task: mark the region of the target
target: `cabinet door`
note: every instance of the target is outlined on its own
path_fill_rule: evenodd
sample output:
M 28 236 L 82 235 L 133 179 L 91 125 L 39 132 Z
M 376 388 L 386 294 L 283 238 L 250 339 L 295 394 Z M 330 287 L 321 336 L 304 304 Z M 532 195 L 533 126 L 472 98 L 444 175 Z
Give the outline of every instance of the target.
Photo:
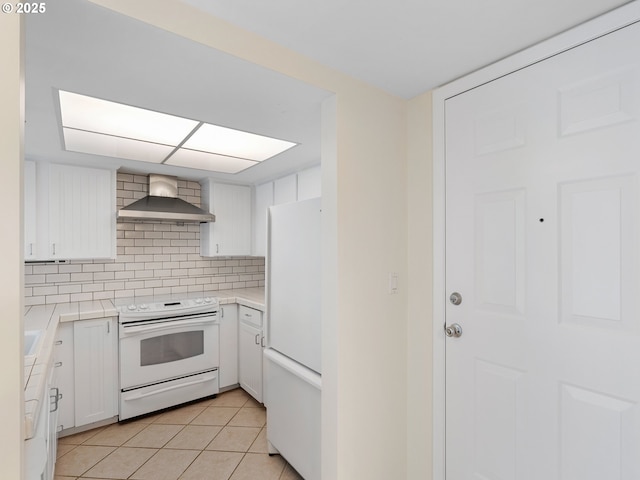
M 31 260 L 36 258 L 37 244 L 36 245 L 37 221 L 36 215 L 37 209 L 36 205 L 37 199 L 36 170 L 36 164 L 32 161 L 25 161 L 24 165 L 24 256 L 25 260 Z
M 216 216 L 215 222 L 201 223 L 201 256 L 216 256 L 251 255 L 251 190 L 250 186 L 213 183 L 206 183 L 203 187 L 203 205 L 207 206 L 209 211 Z
M 239 337 L 238 341 L 239 359 L 239 382 L 242 388 L 255 398 L 258 402 L 262 402 L 262 330 L 241 321 L 239 322 Z
M 74 374 L 74 347 L 73 343 L 74 335 L 74 330 L 73 323 L 59 323 L 58 330 L 56 336 L 55 348 L 56 368 L 58 369 L 57 378 L 57 385 L 62 396 L 59 402 L 58 427 L 62 430 L 68 429 L 75 426 Z
M 219 387 L 220 389 L 238 384 L 238 317 L 237 304 L 229 304 L 220 307 L 220 326 L 219 330 L 220 334 L 219 341 L 220 346 L 219 379 Z
M 320 166 L 298 172 L 297 185 L 297 201 L 299 201 L 319 197 L 321 196 L 321 171 Z
M 47 446 L 47 464 L 44 479 L 53 479 L 54 468 L 57 455 L 57 433 L 59 421 L 60 397 L 60 392 L 58 384 L 58 370 L 54 364 L 50 368 L 47 385 L 49 414 L 46 438 Z
M 109 258 L 115 257 L 115 172 L 108 170 L 51 164 L 49 175 L 49 253 L 52 258 L 70 259 Z
M 77 427 L 109 418 L 117 415 L 117 336 L 116 322 L 112 317 L 92 320 L 74 321 L 74 372 L 75 394 L 75 426 Z
M 297 199 L 297 178 L 296 174 L 292 174 L 274 181 L 274 205 L 285 203 L 295 202 Z
M 257 256 L 266 256 L 267 230 L 267 212 L 269 207 L 273 205 L 274 197 L 274 185 L 272 181 L 255 187 L 254 208 L 254 226 L 253 230 L 254 236 L 254 245 L 253 254 Z

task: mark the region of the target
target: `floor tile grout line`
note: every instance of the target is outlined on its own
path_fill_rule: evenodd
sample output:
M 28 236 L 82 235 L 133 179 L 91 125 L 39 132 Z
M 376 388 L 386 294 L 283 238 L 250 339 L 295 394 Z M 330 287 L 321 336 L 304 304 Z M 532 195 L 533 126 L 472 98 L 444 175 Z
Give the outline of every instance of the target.
M 90 470 L 113 454 L 121 448 L 134 448 L 154 450 L 154 454 L 126 478 L 132 478 L 138 472 L 162 450 L 198 452 L 185 468 L 180 475 L 181 477 L 204 452 L 215 452 L 238 453 L 243 454 L 228 478 L 231 478 L 238 468 L 250 453 L 257 455 L 268 455 L 268 453 L 259 451 L 251 452 L 251 448 L 261 449 L 256 443 L 266 427 L 264 420 L 261 424 L 237 425 L 231 425 L 234 419 L 245 409 L 265 409 L 264 405 L 257 404 L 245 393 L 245 398 L 235 406 L 233 401 L 227 405 L 217 405 L 214 398 L 204 405 L 192 404 L 188 406 L 201 406 L 202 410 L 187 422 L 183 423 L 170 422 L 166 423 L 161 422 L 162 414 L 148 423 L 145 421 L 140 431 L 136 432 L 119 445 L 89 445 L 90 440 L 110 426 L 100 427 L 79 444 L 65 444 L 72 448 L 58 458 L 62 458 L 81 446 L 92 447 L 106 447 L 114 449 L 85 470 L 77 480 L 90 477 L 84 477 Z M 207 450 L 209 446 L 219 437 L 224 430 L 229 428 L 253 428 L 257 429 L 256 435 L 244 449 L 245 451 L 220 449 Z M 187 426 L 204 427 L 220 427 L 218 431 L 203 448 L 177 448 L 168 446 Z M 125 445 L 153 425 L 174 425 L 180 427 L 161 447 Z M 197 424 L 192 423 L 210 407 L 224 407 L 236 409 L 235 413 L 222 425 Z M 286 460 L 278 477 L 281 478 L 287 466 Z

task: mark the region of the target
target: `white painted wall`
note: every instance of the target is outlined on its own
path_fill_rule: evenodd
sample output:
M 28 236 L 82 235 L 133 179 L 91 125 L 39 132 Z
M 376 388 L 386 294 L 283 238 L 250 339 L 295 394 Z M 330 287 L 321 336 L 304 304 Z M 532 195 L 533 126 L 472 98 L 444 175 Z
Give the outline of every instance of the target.
M 22 185 L 24 105 L 24 83 L 22 54 L 23 24 L 20 14 L 1 14 L 0 19 L 0 58 L 3 62 L 0 77 L 0 130 L 2 138 L 0 142 L 0 156 L 2 168 L 3 184 L 0 194 L 0 217 L 4 233 L 0 236 L 0 249 L 3 253 L 2 272 L 0 276 L 0 303 L 2 307 L 2 318 L 0 322 L 0 364 L 4 366 L 0 385 L 0 423 L 2 430 L 0 437 L 0 468 L 2 478 L 20 479 L 22 474 L 24 401 L 23 396 L 23 311 L 22 208 L 15 207 L 22 204 Z
M 325 342 L 323 349 L 324 360 L 330 368 L 325 373 L 323 399 L 323 478 L 334 480 L 407 478 L 407 224 L 406 102 L 323 66 L 284 48 L 189 7 L 175 0 L 164 2 L 161 10 L 154 0 L 91 0 L 96 3 L 271 69 L 336 93 L 334 124 L 322 127 L 336 132 L 323 143 L 323 222 L 332 233 L 323 246 L 329 265 L 324 271 L 326 283 L 334 286 L 324 292 L 323 313 L 326 333 L 335 333 L 333 342 Z M 400 289 L 397 295 L 387 295 L 388 272 L 398 272 Z M 331 106 L 325 107 L 325 118 L 330 115 Z

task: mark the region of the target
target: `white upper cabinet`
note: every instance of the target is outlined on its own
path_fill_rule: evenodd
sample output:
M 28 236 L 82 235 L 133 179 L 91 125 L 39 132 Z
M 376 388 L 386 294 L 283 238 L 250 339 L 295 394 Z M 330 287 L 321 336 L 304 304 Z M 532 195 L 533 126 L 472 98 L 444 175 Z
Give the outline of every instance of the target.
M 295 173 L 278 179 L 274 181 L 274 200 L 273 205 L 276 205 L 284 203 L 295 202 L 297 198 L 297 177 Z
M 116 211 L 115 192 L 115 176 L 113 171 L 100 169 L 51 164 L 49 180 L 49 230 L 50 254 L 52 258 L 70 259 L 109 258 L 115 257 L 115 215 Z
M 266 256 L 267 228 L 267 211 L 270 206 L 321 197 L 321 166 L 316 166 L 278 179 L 274 181 L 255 186 L 253 218 L 253 256 Z
M 110 170 L 26 161 L 25 169 L 25 260 L 116 258 L 116 194 L 115 171 Z
M 216 183 L 208 179 L 202 182 L 201 197 L 202 208 L 216 215 L 215 222 L 202 223 L 200 240 L 201 244 L 200 255 L 205 256 L 238 256 L 251 255 L 251 187 L 247 186 Z
M 300 201 L 313 198 L 321 197 L 321 167 L 317 166 L 297 173 L 297 201 Z
M 267 225 L 267 209 L 273 204 L 274 196 L 274 185 L 272 181 L 255 187 L 254 204 L 254 245 L 253 254 L 257 256 L 266 256 Z
M 25 161 L 24 166 L 24 256 L 25 260 L 35 259 L 37 256 L 36 252 L 38 246 L 36 242 L 37 228 L 37 219 L 36 215 L 37 209 L 37 187 L 36 164 L 32 161 Z

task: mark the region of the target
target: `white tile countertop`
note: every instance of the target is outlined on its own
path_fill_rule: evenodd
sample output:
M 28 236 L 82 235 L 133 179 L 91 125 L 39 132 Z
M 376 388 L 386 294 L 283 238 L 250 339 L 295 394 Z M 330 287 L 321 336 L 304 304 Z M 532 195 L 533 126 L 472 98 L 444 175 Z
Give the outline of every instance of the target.
M 250 307 L 265 312 L 265 287 L 255 287 L 253 288 L 248 288 L 229 290 L 224 290 L 212 292 L 208 292 L 210 296 L 217 297 L 220 304 L 227 304 L 236 303 Z
M 46 374 L 51 364 L 54 360 L 53 350 L 58 322 L 69 322 L 118 316 L 118 312 L 112 301 L 108 300 L 94 301 L 74 302 L 61 304 L 29 306 L 25 309 L 24 326 L 25 332 L 32 332 L 38 335 L 30 354 L 24 357 L 25 438 L 29 439 L 33 436 L 41 400 L 48 401 L 44 391 L 46 383 Z M 265 287 L 256 287 L 240 289 L 215 291 L 198 293 L 197 296 L 206 296 L 217 297 L 220 304 L 229 304 L 236 303 L 260 310 L 265 312 Z

